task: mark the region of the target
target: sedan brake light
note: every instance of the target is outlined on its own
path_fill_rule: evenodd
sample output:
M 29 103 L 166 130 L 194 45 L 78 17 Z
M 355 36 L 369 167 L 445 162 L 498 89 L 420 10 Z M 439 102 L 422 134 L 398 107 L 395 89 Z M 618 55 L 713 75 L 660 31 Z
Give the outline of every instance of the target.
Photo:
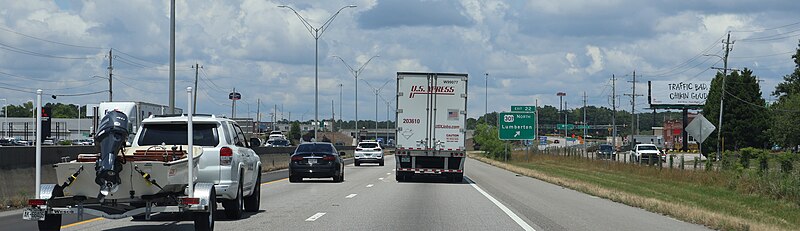
M 326 161 L 331 161 L 335 160 L 335 157 L 331 155 L 327 155 L 323 157 L 323 160 Z
M 301 156 L 292 156 L 291 159 L 291 161 L 302 161 L 304 158 Z

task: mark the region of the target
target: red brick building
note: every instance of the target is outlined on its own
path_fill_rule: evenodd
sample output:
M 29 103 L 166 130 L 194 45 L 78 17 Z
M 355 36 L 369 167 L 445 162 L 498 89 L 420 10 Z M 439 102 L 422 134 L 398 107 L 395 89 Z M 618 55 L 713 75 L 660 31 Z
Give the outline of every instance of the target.
M 663 135 L 665 143 L 664 144 L 666 148 L 671 149 L 676 149 L 682 147 L 682 136 L 684 124 L 682 123 L 682 119 L 673 119 L 669 120 L 665 120 L 663 124 Z M 694 119 L 697 113 L 689 113 L 687 125 Z M 694 142 L 691 137 L 689 137 L 690 147 Z

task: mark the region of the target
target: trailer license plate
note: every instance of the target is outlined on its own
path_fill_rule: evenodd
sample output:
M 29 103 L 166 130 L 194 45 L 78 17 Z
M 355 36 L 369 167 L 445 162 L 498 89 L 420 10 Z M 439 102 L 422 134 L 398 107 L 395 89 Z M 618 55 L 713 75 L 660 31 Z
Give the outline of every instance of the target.
M 23 212 L 23 219 L 26 220 L 34 220 L 43 221 L 45 218 L 46 211 L 42 209 L 34 207 L 28 207 L 30 208 L 26 208 Z
M 317 163 L 317 159 L 308 159 L 308 163 L 311 164 L 316 164 Z
M 401 162 L 408 162 L 412 161 L 410 159 L 410 157 L 401 157 Z

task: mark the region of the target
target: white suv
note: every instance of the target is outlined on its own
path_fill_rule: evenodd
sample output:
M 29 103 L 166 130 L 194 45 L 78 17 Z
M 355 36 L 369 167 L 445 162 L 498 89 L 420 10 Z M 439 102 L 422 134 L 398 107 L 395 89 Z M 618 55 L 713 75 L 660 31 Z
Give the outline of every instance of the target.
M 384 158 L 383 149 L 378 142 L 374 141 L 363 141 L 358 143 L 354 153 L 354 165 L 359 167 L 361 163 L 377 163 L 381 166 L 384 166 Z
M 635 163 L 657 163 L 661 161 L 661 153 L 657 146 L 653 144 L 637 144 L 632 151 L 633 153 Z
M 194 145 L 203 147 L 203 152 L 199 160 L 198 166 L 197 181 L 213 183 L 218 201 L 221 201 L 225 209 L 226 217 L 230 219 L 238 219 L 242 217 L 242 211 L 255 212 L 259 210 L 260 202 L 260 158 L 252 149 L 241 128 L 235 121 L 225 118 L 218 118 L 214 116 L 203 116 L 195 115 L 193 119 Z M 167 148 L 173 145 L 187 145 L 187 116 L 179 116 L 151 117 L 143 120 L 142 124 L 131 146 L 158 145 L 164 144 Z

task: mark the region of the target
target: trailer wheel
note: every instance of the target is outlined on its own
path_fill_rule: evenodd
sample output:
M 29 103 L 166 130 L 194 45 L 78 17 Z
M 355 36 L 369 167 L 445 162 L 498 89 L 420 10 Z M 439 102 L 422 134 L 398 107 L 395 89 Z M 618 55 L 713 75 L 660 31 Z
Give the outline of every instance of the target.
M 38 229 L 41 231 L 56 231 L 60 230 L 62 222 L 62 215 L 60 214 L 47 214 L 44 221 L 38 221 Z
M 451 182 L 456 183 L 461 183 L 463 180 L 463 173 L 453 173 L 451 176 Z
M 195 212 L 193 215 L 194 222 L 194 226 L 196 231 L 210 231 L 214 229 L 215 218 L 215 214 L 217 206 L 215 189 L 210 190 L 209 203 L 209 212 Z
M 260 170 L 259 168 L 259 173 L 257 177 L 256 184 L 252 193 L 250 196 L 245 197 L 244 202 L 244 208 L 246 212 L 258 212 L 260 208 L 260 197 L 261 181 L 261 177 Z
M 396 175 L 396 181 L 399 182 L 405 182 L 407 179 L 407 174 L 403 172 L 397 172 Z

